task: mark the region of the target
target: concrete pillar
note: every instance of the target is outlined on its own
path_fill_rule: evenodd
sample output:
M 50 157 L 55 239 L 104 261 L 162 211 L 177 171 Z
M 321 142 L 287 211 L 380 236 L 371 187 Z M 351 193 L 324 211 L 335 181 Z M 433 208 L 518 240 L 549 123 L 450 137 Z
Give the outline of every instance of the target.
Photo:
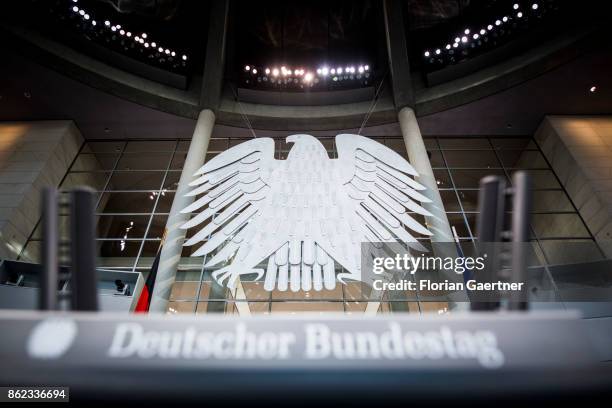
M 455 242 L 448 219 L 446 214 L 427 152 L 413 109 L 409 107 L 405 107 L 400 110 L 398 114 L 400 126 L 410 162 L 415 169 L 419 174 L 418 181 L 428 189 L 421 192 L 433 202 L 429 203 L 422 203 L 423 207 L 434 215 L 430 217 L 426 217 L 428 228 L 433 234 L 431 240 L 434 242 Z
M 211 109 L 205 109 L 200 112 L 174 198 L 165 229 L 165 241 L 161 251 L 159 264 L 150 306 L 150 313 L 158 312 L 165 313 L 167 309 L 168 301 L 172 287 L 174 283 L 186 234 L 186 230 L 178 228 L 189 219 L 189 214 L 180 214 L 180 211 L 192 203 L 195 199 L 184 195 L 191 189 L 188 185 L 193 179 L 193 175 L 204 163 L 215 120 L 215 115 Z

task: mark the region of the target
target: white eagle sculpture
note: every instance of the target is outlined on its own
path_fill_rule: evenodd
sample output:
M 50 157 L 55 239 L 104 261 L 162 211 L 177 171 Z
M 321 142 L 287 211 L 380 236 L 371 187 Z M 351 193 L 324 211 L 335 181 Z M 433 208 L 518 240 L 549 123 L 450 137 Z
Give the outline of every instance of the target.
M 361 281 L 361 243 L 400 242 L 420 251 L 426 250 L 408 231 L 430 236 L 430 232 L 410 216 L 410 212 L 431 216 L 429 212 L 414 201 L 432 202 L 417 191 L 426 189 L 409 176 L 419 176 L 404 158 L 384 145 L 362 136 L 350 134 L 340 134 L 335 137 L 338 159 L 330 159 L 323 144 L 312 135 L 298 134 L 286 137 L 287 143 L 294 143 L 286 160 L 274 159 L 275 145 L 272 138 L 258 138 L 239 144 L 216 156 L 197 171 L 195 180 L 189 184 L 195 187 L 187 196 L 203 195 L 184 209 L 182 213 L 200 212 L 180 228 L 188 229 L 205 223 L 204 227 L 184 243 L 188 246 L 204 242 L 191 256 L 213 255 L 204 266 L 208 267 L 231 262 L 211 274 L 218 283 L 233 288 L 239 275 L 256 273 L 259 280 L 265 273 L 264 290 L 295 291 L 333 289 L 337 281 L 344 283 L 345 279 Z M 346 272 L 336 274 L 334 262 L 341 265 Z M 255 268 L 267 259 L 267 269 Z

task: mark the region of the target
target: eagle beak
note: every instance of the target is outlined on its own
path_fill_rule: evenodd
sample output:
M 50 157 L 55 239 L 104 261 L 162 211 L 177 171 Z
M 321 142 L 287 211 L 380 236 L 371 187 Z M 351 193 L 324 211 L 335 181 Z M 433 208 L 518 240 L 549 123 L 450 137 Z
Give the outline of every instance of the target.
M 287 143 L 295 143 L 297 140 L 297 135 L 291 135 L 287 137 L 286 140 Z

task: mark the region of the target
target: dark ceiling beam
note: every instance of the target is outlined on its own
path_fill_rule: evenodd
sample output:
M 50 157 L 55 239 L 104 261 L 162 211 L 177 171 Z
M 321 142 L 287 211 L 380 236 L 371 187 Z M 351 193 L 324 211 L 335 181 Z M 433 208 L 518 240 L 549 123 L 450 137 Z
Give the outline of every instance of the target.
M 414 107 L 415 101 L 411 78 L 407 47 L 406 33 L 403 15 L 402 2 L 399 0 L 383 0 L 383 15 L 385 28 L 387 51 L 391 78 L 394 103 L 397 110 L 407 106 Z
M 216 113 L 219 107 L 224 73 L 225 52 L 227 31 L 229 10 L 229 0 L 213 0 L 211 4 L 205 63 L 200 99 L 200 109 L 210 109 Z

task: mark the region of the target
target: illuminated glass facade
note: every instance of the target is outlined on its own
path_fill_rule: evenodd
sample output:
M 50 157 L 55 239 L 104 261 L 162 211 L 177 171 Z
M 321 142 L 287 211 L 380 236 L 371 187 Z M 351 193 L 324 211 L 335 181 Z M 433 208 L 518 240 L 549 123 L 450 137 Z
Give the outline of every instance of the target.
M 531 228 L 533 252 L 529 261 L 531 265 L 558 264 L 597 260 L 603 257 L 591 234 L 533 139 L 529 137 L 431 137 L 425 139 L 432 166 L 450 223 L 466 252 L 472 249 L 476 234 L 477 201 L 479 180 L 486 175 L 498 175 L 510 182 L 513 172 L 527 169 L 533 176 L 534 199 Z M 100 268 L 148 273 L 161 243 L 167 219 L 189 145 L 189 140 L 165 140 L 91 141 L 84 144 L 60 185 L 64 191 L 78 185 L 88 185 L 97 192 L 97 230 L 98 264 Z M 335 289 L 318 292 L 265 292 L 261 282 L 249 282 L 247 274 L 242 284 L 244 295 L 233 293 L 211 281 L 211 269 L 204 268 L 206 258 L 189 256 L 195 247 L 184 247 L 176 280 L 171 294 L 168 311 L 172 313 L 235 313 L 239 302 L 247 302 L 251 313 L 335 311 L 349 313 L 362 313 L 367 305 L 361 298 L 359 284 L 337 285 Z M 397 298 L 382 298 L 380 312 L 445 312 L 447 305 L 443 302 L 420 302 Z M 41 232 L 39 225 L 33 232 L 20 256 L 22 260 L 39 262 Z M 206 160 L 247 139 L 217 138 L 211 140 Z M 407 158 L 403 139 L 399 136 L 375 138 Z M 282 138 L 276 140 L 276 159 L 285 159 L 291 146 Z M 68 216 L 65 208 L 60 221 L 60 233 L 66 248 L 68 237 Z M 320 138 L 332 158 L 336 157 L 334 136 Z M 567 251 L 566 242 L 579 243 L 580 251 Z M 412 215 L 424 224 L 425 220 L 420 215 Z M 188 231 L 187 238 L 197 231 L 193 229 Z

